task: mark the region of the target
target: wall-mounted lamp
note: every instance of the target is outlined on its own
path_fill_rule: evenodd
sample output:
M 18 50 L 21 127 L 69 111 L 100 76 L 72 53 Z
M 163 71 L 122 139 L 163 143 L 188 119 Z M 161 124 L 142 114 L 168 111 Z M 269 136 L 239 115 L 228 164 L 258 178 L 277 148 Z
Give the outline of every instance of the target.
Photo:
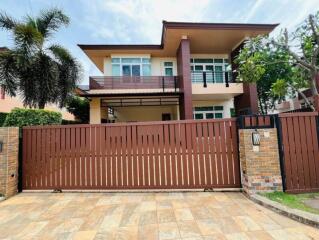
M 259 146 L 260 144 L 260 135 L 257 130 L 256 128 L 254 132 L 252 132 L 252 142 L 253 146 Z
M 3 141 L 0 140 L 0 154 L 3 150 L 3 143 L 4 145 Z

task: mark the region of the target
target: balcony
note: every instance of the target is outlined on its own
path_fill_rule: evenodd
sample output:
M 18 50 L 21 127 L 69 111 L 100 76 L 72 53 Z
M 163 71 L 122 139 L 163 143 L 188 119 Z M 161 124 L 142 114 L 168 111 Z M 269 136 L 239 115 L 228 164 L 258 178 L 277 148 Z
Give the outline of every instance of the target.
M 104 76 L 100 77 L 90 77 L 90 91 L 96 91 L 101 92 L 109 91 L 113 93 L 116 92 L 133 92 L 137 93 L 142 92 L 179 92 L 179 80 L 178 76 Z
M 225 83 L 225 87 L 229 87 L 229 83 L 232 83 L 233 81 L 233 76 L 231 71 L 192 71 L 191 74 L 192 83 L 202 83 L 205 88 L 207 87 L 207 83 L 208 84 Z
M 235 82 L 232 72 L 228 71 L 191 71 L 192 86 L 192 90 L 193 98 L 198 100 L 217 99 L 227 99 L 238 95 L 243 93 L 243 84 Z

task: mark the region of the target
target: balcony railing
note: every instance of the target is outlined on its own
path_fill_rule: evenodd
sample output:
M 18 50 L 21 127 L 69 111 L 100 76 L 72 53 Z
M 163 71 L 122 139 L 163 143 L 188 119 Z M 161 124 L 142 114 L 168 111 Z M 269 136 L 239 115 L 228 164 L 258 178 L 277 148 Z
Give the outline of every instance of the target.
M 90 77 L 90 89 L 162 89 L 163 91 L 167 90 L 172 90 L 176 92 L 179 91 L 179 78 L 176 76 L 103 76 L 101 77 Z
M 223 83 L 225 83 L 226 87 L 229 87 L 229 83 L 233 82 L 233 78 L 232 73 L 231 71 L 192 71 L 191 74 L 192 83 L 202 83 L 204 87 L 207 87 L 208 84 Z

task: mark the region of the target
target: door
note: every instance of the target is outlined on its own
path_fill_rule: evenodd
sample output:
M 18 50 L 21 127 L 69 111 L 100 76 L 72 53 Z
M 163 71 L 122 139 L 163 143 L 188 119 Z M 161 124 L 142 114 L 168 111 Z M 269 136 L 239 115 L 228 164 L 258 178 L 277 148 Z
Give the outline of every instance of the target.
M 163 113 L 162 116 L 162 121 L 170 121 L 171 119 L 171 114 L 169 113 Z

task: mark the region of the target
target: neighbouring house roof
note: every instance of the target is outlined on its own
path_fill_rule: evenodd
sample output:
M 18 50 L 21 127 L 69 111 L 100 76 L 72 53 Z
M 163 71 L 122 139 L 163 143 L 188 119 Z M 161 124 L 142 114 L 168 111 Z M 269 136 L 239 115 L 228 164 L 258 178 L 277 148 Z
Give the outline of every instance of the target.
M 199 54 L 204 53 L 208 54 L 211 53 L 226 53 L 230 52 L 244 40 L 249 37 L 253 37 L 270 33 L 279 24 L 249 24 L 227 23 L 205 23 L 183 22 L 171 22 L 163 21 L 161 44 L 80 44 L 78 45 L 85 53 L 96 65 L 103 72 L 103 59 L 113 54 L 149 54 L 155 57 L 175 57 L 181 39 L 185 37 L 189 38 L 191 41 L 191 52 Z
M 0 47 L 0 52 L 10 50 L 6 47 Z

